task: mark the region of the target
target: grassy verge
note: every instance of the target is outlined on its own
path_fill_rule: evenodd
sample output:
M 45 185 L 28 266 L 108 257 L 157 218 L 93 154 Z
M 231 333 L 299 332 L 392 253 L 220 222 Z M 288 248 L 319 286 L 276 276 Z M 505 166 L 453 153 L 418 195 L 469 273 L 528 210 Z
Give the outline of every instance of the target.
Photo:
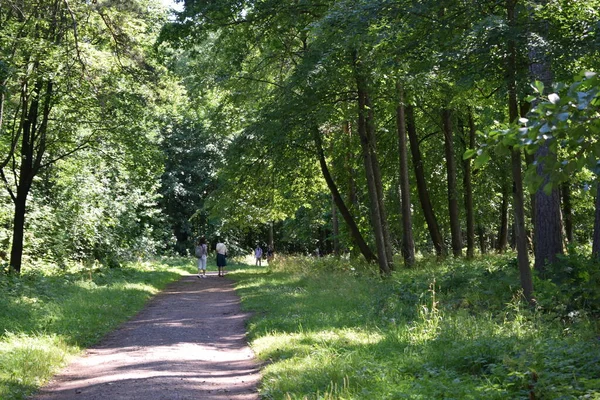
M 82 268 L 65 271 L 49 267 L 36 270 L 25 270 L 20 277 L 0 275 L 0 376 L 0 399 L 22 399 L 35 391 L 74 355 L 95 342 L 140 310 L 147 300 L 171 282 L 180 278 L 182 274 L 194 271 L 193 262 L 189 260 L 165 260 L 127 264 L 119 268 Z
M 233 273 L 245 308 L 256 313 L 249 325 L 250 343 L 260 359 L 266 362 L 260 395 L 268 399 L 600 399 L 600 348 L 598 314 L 582 309 L 575 311 L 557 303 L 556 290 L 547 282 L 538 281 L 540 306 L 534 311 L 519 301 L 518 273 L 509 257 L 492 257 L 470 262 L 451 260 L 441 263 L 421 261 L 414 269 L 395 272 L 392 278 L 384 280 L 346 261 L 299 259 L 284 260 L 269 268 L 250 268 Z

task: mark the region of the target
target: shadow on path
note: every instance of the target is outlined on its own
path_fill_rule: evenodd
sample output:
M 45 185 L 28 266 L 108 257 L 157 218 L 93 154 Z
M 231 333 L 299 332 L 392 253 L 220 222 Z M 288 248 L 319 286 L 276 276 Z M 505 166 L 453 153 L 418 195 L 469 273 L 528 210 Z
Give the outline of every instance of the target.
M 245 321 L 249 314 L 241 313 L 239 300 L 229 280 L 212 275 L 202 280 L 192 274 L 169 286 L 152 300 L 138 315 L 107 336 L 96 346 L 87 350 L 85 355 L 75 360 L 36 396 L 32 400 L 101 400 L 123 399 L 156 400 L 161 399 L 258 400 L 257 387 L 259 376 L 259 366 L 245 340 Z

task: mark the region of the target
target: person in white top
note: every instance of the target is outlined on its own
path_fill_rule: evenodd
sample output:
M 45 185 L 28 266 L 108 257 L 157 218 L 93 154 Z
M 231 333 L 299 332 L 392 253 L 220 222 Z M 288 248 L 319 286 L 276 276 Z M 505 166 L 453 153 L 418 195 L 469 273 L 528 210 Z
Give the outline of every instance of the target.
M 224 243 L 223 244 L 219 238 L 216 247 L 217 258 L 218 276 L 222 278 L 225 274 L 226 259 L 227 253 L 227 249 Z
M 256 264 L 257 266 L 261 266 L 261 264 L 263 252 L 262 248 L 259 246 L 261 245 L 257 245 L 256 249 L 254 251 L 255 258 L 256 260 Z
M 203 277 L 201 278 L 206 278 L 206 268 L 208 249 L 204 235 L 197 242 L 195 250 L 195 254 L 198 259 L 198 278 Z

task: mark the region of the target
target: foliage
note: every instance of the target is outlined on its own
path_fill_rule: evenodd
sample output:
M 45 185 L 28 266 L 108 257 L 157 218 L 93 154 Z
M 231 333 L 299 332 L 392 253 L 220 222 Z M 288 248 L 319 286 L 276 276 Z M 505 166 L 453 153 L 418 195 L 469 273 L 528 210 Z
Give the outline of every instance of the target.
M 234 274 L 244 308 L 257 313 L 248 326 L 251 343 L 259 358 L 269 362 L 263 372 L 262 396 L 269 399 L 366 398 L 539 398 L 594 397 L 600 395 L 599 369 L 600 351 L 597 341 L 597 321 L 583 312 L 577 319 L 561 320 L 555 310 L 530 308 L 520 300 L 518 273 L 511 255 L 479 258 L 469 263 L 458 260 L 438 261 L 421 259 L 413 269 L 395 272 L 391 278 L 383 280 L 343 260 L 338 262 L 333 259 L 279 259 L 276 268 L 248 269 Z M 547 295 L 546 287 L 538 286 L 537 296 Z
M 537 81 L 532 86 L 535 94 L 527 99 L 535 104 L 527 118 L 521 118 L 518 123 L 504 128 L 490 131 L 486 146 L 478 150 L 476 165 L 481 165 L 491 158 L 487 146 L 492 146 L 501 153 L 510 147 L 523 149 L 532 155 L 544 143 L 548 142 L 553 155 L 545 157 L 541 162 L 550 179 L 543 189 L 548 192 L 561 183 L 567 181 L 584 168 L 600 175 L 600 145 L 597 138 L 600 133 L 600 79 L 594 72 L 587 72 L 575 77 L 572 84 L 556 84 L 552 93 L 545 95 L 544 83 Z M 531 164 L 525 177 L 534 190 L 542 185 L 542 177 L 537 174 L 537 164 Z M 467 159 L 475 154 L 475 150 L 468 150 L 464 155 Z
M 128 263 L 120 268 L 104 267 L 98 264 L 75 264 L 66 270 L 50 264 L 38 269 L 25 268 L 20 276 L 0 274 L 0 302 L 4 305 L 0 311 L 0 396 L 4 399 L 24 399 L 52 377 L 70 358 L 97 341 L 107 333 L 140 310 L 148 299 L 192 267 L 188 260 L 164 259 L 151 262 Z
M 121 259 L 154 254 L 165 249 L 165 225 L 158 214 L 157 197 L 158 179 L 162 169 L 162 157 L 158 145 L 160 128 L 167 116 L 174 114 L 182 96 L 177 84 L 158 63 L 151 45 L 167 15 L 153 1 L 84 3 L 30 2 L 19 9 L 15 3 L 2 1 L 0 38 L 3 57 L 2 96 L 0 100 L 0 147 L 2 151 L 2 174 L 4 186 L 13 204 L 2 200 L 0 218 L 2 225 L 2 252 L 18 247 L 21 228 L 17 221 L 25 218 L 23 251 L 25 260 L 43 259 L 65 265 L 71 260 L 97 259 L 114 265 Z M 24 143 L 26 133 L 17 121 L 28 117 L 22 112 L 29 106 L 33 114 L 38 101 L 45 117 L 32 122 L 31 144 Z M 28 169 L 26 159 L 36 158 L 34 167 Z M 21 96 L 22 90 L 29 91 L 26 98 Z
M 186 118 L 165 128 L 163 136 L 162 148 L 164 159 L 164 171 L 161 178 L 160 192 L 161 196 L 160 205 L 165 214 L 176 241 L 172 245 L 173 249 L 181 255 L 185 255 L 192 248 L 196 238 L 203 235 L 209 238 L 214 236 L 215 228 L 208 219 L 205 209 L 205 202 L 215 189 L 217 177 L 216 173 L 222 158 L 221 150 L 223 146 L 220 139 L 206 131 L 200 124 L 194 123 L 192 118 Z

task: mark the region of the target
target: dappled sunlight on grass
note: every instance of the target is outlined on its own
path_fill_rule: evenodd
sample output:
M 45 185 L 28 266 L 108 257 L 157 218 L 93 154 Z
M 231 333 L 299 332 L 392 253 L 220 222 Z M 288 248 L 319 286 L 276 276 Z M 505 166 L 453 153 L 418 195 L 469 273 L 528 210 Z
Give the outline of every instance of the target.
M 87 266 L 71 266 L 65 270 L 55 269 L 25 271 L 20 277 L 10 276 L 0 276 L 0 300 L 4 306 L 0 310 L 0 398 L 22 399 L 50 377 L 65 361 L 67 357 L 96 342 L 107 333 L 141 309 L 147 300 L 164 288 L 169 283 L 189 274 L 195 265 L 188 259 L 167 259 L 163 262 L 137 262 L 110 269 L 99 265 Z
M 62 366 L 68 361 L 69 357 L 76 353 L 80 349 L 70 346 L 58 335 L 38 333 L 34 334 L 14 333 L 6 332 L 0 342 L 0 398 L 18 398 L 46 381 Z
M 244 307 L 255 313 L 248 326 L 250 343 L 260 359 L 267 362 L 260 394 L 266 399 L 421 399 L 444 398 L 470 399 L 543 398 L 598 398 L 600 394 L 600 344 L 597 340 L 596 324 L 585 317 L 567 324 L 554 316 L 532 309 L 522 302 L 518 287 L 518 270 L 512 267 L 510 256 L 483 258 L 472 263 L 451 259 L 442 264 L 427 259 L 413 269 L 396 271 L 391 279 L 382 280 L 369 273 L 362 275 L 347 267 L 335 268 L 330 259 L 322 269 L 316 262 L 296 261 L 289 272 L 282 263 L 274 270 L 240 271 L 236 278 Z

